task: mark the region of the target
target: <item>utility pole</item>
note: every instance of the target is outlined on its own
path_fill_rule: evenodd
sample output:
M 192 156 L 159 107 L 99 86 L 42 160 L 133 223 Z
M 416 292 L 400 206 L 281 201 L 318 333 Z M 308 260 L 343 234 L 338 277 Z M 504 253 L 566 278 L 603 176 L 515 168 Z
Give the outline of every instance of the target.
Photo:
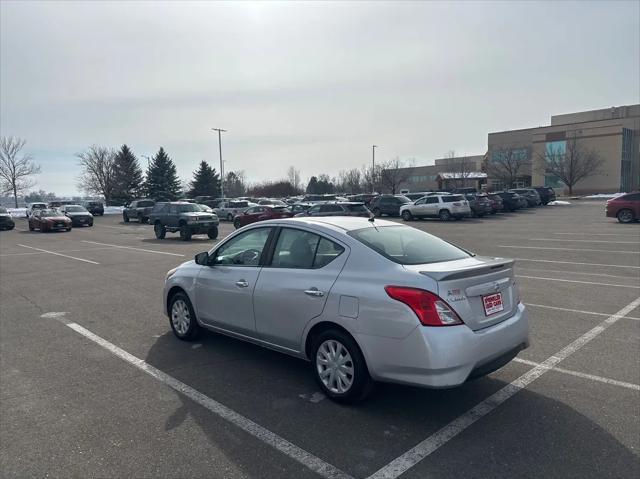
M 222 155 L 221 138 L 221 132 L 225 132 L 228 131 L 223 129 L 217 128 L 211 128 L 212 131 L 218 131 L 219 147 L 220 169 L 220 178 L 221 178 L 220 182 L 221 198 L 224 198 L 224 171 Z
M 141 157 L 142 157 L 146 159 L 147 159 L 147 171 L 149 170 L 150 166 L 150 162 L 151 160 L 149 156 L 145 155 L 141 155 Z
M 375 150 L 377 147 L 377 145 L 372 145 L 372 172 L 371 176 L 372 186 L 372 193 L 375 193 Z

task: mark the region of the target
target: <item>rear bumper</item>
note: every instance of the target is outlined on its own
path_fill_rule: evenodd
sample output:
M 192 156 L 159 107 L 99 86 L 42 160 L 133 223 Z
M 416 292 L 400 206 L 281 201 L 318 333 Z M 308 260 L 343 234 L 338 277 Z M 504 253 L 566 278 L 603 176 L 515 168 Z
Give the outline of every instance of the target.
M 529 345 L 527 313 L 523 304 L 519 304 L 514 315 L 498 324 L 478 331 L 473 331 L 465 325 L 439 328 L 418 326 L 406 338 L 396 339 L 367 335 L 357 335 L 357 339 L 364 353 L 371 376 L 376 380 L 401 383 L 432 388 L 446 388 L 458 386 L 470 378 L 486 374 L 503 366 Z
M 208 232 L 212 227 L 218 227 L 219 222 L 215 222 L 211 221 L 206 223 L 202 222 L 203 223 L 189 223 L 187 224 L 189 228 L 193 234 L 204 234 Z

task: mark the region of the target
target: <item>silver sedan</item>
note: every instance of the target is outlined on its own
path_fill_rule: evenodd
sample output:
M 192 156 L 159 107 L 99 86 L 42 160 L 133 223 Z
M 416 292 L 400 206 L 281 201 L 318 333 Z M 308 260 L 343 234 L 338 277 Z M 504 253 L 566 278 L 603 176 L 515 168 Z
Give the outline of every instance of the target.
M 501 258 L 479 257 L 421 230 L 389 221 L 350 217 L 326 217 L 271 220 L 241 228 L 210 250 L 168 272 L 164 292 L 164 307 L 175 335 L 182 340 L 192 340 L 205 328 L 311 361 L 314 377 L 325 394 L 336 401 L 351 402 L 363 399 L 370 391 L 374 381 L 387 381 L 434 388 L 453 387 L 502 367 L 528 345 L 528 320 L 514 277 L 514 261 Z

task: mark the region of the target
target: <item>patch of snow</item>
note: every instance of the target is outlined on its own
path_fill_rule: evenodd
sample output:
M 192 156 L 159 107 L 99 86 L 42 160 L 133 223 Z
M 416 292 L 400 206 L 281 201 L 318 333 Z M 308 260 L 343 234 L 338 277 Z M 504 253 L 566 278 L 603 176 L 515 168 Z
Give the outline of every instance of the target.
M 7 208 L 7 210 L 12 217 L 26 217 L 26 208 Z
M 585 196 L 582 198 L 587 199 L 610 199 L 618 197 L 623 195 L 627 193 L 610 193 L 608 194 L 597 194 Z
M 571 205 L 571 203 L 567 201 L 557 200 L 555 201 L 551 201 L 546 205 L 550 206 L 556 206 Z

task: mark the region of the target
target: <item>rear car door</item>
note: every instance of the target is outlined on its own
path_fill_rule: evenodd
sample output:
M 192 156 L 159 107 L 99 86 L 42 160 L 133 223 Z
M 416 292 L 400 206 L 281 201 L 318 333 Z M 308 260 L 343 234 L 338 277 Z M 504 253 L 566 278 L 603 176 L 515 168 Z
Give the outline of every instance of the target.
M 341 206 L 337 205 L 329 204 L 324 204 L 326 205 L 321 205 L 320 210 L 320 216 L 338 216 L 343 215 L 343 210 Z
M 206 324 L 241 334 L 255 335 L 254 311 L 252 301 L 253 292 L 261 270 L 261 259 L 270 234 L 274 231 L 272 227 L 262 227 L 248 230 L 235 236 L 211 253 L 210 266 L 202 266 L 196 280 L 196 306 L 198 317 Z
M 322 314 L 329 293 L 348 257 L 347 248 L 335 241 L 304 229 L 292 228 L 281 228 L 276 242 L 271 262 L 262 269 L 253 296 L 257 332 L 261 340 L 295 351 L 299 351 L 303 332 L 309 321 Z

